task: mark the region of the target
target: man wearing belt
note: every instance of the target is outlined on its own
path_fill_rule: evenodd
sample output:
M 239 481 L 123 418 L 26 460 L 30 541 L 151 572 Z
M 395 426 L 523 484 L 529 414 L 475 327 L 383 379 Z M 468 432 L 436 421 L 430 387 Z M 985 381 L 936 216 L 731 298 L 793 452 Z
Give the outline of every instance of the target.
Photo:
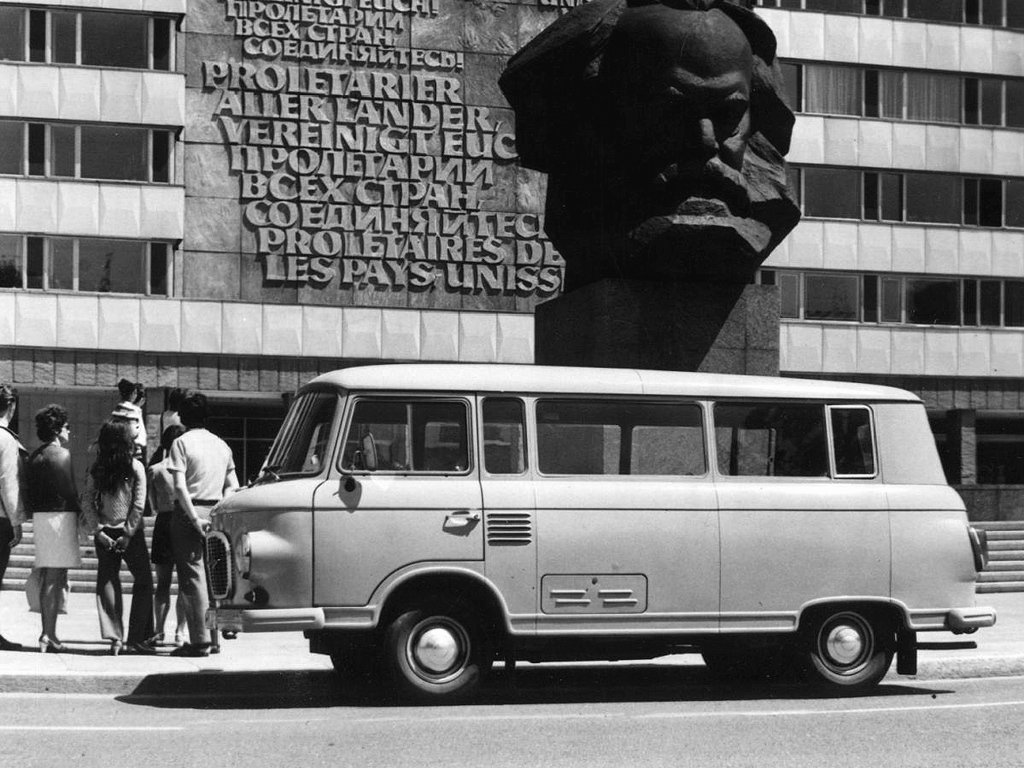
M 188 598 L 187 619 L 191 641 L 171 653 L 178 656 L 207 656 L 211 651 L 211 636 L 205 625 L 205 614 L 209 604 L 204 565 L 204 535 L 210 510 L 225 494 L 238 487 L 232 452 L 226 443 L 205 428 L 208 412 L 207 399 L 201 392 L 190 392 L 180 405 L 179 415 L 186 432 L 175 440 L 169 452 L 166 466 L 174 481 L 175 505 L 171 520 L 171 543 L 180 589 Z
M 8 564 L 12 549 L 20 543 L 22 536 L 22 524 L 24 520 L 24 511 L 21 488 L 24 458 L 27 454 L 18 437 L 9 427 L 14 417 L 17 404 L 17 392 L 7 384 L 0 384 L 0 583 L 3 578 Z M 22 650 L 22 645 L 9 641 L 0 634 L 0 650 Z

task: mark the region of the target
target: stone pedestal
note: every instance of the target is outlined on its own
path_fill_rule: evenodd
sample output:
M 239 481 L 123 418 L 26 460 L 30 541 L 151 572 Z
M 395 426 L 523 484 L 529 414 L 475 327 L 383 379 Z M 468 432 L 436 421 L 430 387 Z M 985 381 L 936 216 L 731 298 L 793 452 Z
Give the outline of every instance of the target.
M 663 282 L 604 279 L 537 306 L 535 313 L 535 363 L 545 365 L 567 365 L 769 375 L 779 374 L 779 298 L 776 286 Z

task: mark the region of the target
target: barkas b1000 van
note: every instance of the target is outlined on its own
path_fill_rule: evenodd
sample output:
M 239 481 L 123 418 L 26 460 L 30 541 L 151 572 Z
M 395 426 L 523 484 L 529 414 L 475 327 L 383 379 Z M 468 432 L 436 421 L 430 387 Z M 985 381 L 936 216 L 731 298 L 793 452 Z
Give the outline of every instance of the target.
M 343 674 L 377 669 L 405 696 L 437 702 L 469 695 L 497 660 L 629 659 L 698 651 L 715 672 L 760 672 L 781 661 L 825 684 L 850 689 L 870 687 L 883 678 L 896 655 L 898 673 L 914 674 L 919 631 L 966 633 L 995 624 L 994 610 L 975 606 L 975 579 L 986 558 L 984 537 L 969 526 L 961 499 L 945 482 L 922 402 L 908 392 L 885 387 L 794 379 L 626 370 L 456 364 L 358 366 L 317 377 L 298 392 L 258 478 L 216 506 L 207 540 L 207 569 L 214 601 L 208 619 L 222 630 L 306 632 L 312 652 L 328 654 Z

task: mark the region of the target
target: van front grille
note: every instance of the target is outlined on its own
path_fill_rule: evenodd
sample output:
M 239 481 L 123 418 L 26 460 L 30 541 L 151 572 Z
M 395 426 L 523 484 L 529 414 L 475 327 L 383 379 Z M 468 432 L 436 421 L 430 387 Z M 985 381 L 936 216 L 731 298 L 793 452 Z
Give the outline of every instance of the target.
M 205 538 L 206 554 L 205 561 L 208 589 L 212 598 L 220 600 L 230 597 L 233 590 L 233 571 L 232 554 L 229 539 L 222 531 L 210 531 Z
M 508 512 L 506 513 L 487 513 L 486 518 L 487 544 L 491 546 L 521 546 L 530 544 L 532 540 L 532 517 L 530 513 L 524 512 Z

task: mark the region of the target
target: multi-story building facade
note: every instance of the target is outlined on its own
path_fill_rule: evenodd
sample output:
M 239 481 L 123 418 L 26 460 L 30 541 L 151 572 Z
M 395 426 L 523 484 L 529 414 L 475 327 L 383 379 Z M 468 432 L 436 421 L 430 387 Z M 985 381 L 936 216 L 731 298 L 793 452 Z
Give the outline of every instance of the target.
M 765 265 L 760 279 L 780 285 L 782 304 L 782 369 L 785 373 L 866 380 L 897 385 L 917 393 L 926 401 L 949 479 L 960 487 L 975 515 L 987 518 L 1021 516 L 1022 496 L 1016 487 L 1024 481 L 1024 150 L 1024 3 L 1012 0 L 764 0 L 758 9 L 775 31 L 797 122 L 789 160 L 805 218 Z
M 560 290 L 561 262 L 542 236 L 543 180 L 515 165 L 512 115 L 495 85 L 506 58 L 575 1 L 468 2 L 464 0 L 122 0 L 0 1 L 0 380 L 13 381 L 23 393 L 22 432 L 31 432 L 27 415 L 50 400 L 67 403 L 79 432 L 75 449 L 84 466 L 87 439 L 112 405 L 114 383 L 121 377 L 142 381 L 150 391 L 149 430 L 155 439 L 165 391 L 173 386 L 200 388 L 212 395 L 244 476 L 254 472 L 283 412 L 283 398 L 320 370 L 364 362 L 401 360 L 533 362 L 532 307 Z M 949 475 L 981 518 L 1014 517 L 1024 490 L 1024 0 L 763 0 L 757 9 L 776 33 L 797 120 L 790 160 L 805 219 L 764 265 L 759 280 L 779 286 L 782 302 L 781 368 L 784 374 L 870 380 L 909 388 L 926 400 Z

